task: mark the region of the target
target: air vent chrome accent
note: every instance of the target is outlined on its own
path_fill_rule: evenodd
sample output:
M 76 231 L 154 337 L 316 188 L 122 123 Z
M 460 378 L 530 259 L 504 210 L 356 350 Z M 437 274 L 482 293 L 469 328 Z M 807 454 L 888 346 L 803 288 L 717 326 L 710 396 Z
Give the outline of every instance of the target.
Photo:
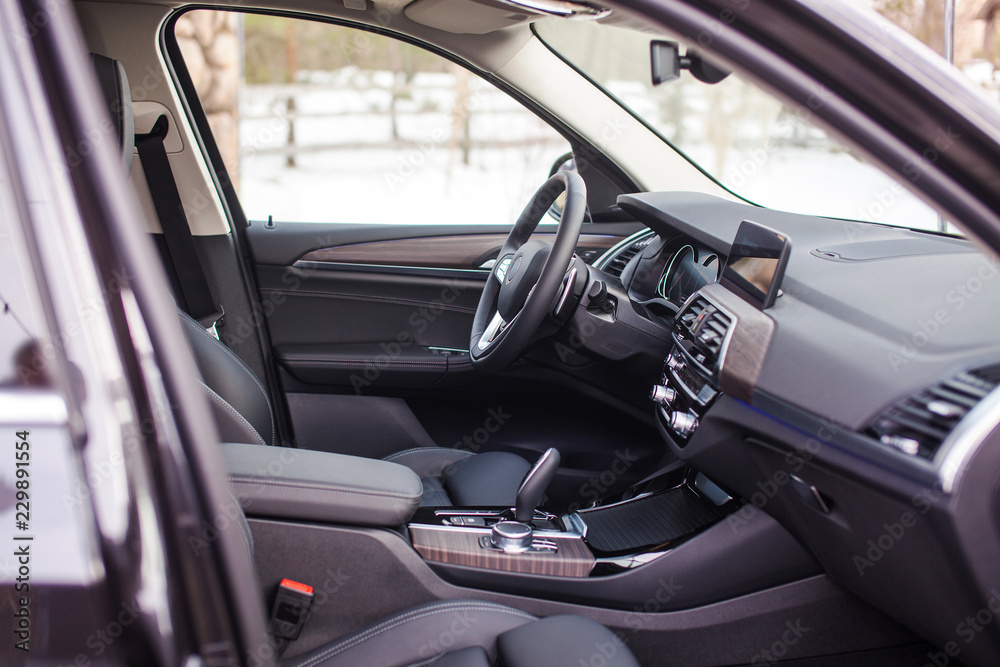
M 629 261 L 648 246 L 654 239 L 655 235 L 649 235 L 635 241 L 630 244 L 609 259 L 606 263 L 603 268 L 605 272 L 620 278 Z
M 962 419 L 1000 383 L 1000 365 L 960 373 L 950 379 L 938 383 L 899 401 L 880 413 L 867 429 L 867 433 L 883 444 L 910 455 L 933 459 L 942 443 Z

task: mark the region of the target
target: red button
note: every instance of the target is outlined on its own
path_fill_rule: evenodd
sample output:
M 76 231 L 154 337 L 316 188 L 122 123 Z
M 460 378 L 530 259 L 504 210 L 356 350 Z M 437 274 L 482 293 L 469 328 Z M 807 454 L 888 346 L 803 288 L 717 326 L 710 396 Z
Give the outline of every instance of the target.
M 280 586 L 296 590 L 309 595 L 313 595 L 313 587 L 290 579 L 283 579 L 280 584 Z

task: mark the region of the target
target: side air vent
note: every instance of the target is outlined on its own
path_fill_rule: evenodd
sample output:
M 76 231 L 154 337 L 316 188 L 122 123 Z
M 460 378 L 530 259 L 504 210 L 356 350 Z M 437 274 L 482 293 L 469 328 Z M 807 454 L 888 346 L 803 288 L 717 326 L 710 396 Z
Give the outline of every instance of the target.
M 902 400 L 887 409 L 874 420 L 867 432 L 884 444 L 906 453 L 929 459 L 933 458 L 941 444 L 956 425 L 971 409 L 1000 383 L 1000 365 L 961 373 L 954 378 L 941 382 Z
M 603 269 L 606 272 L 620 278 L 629 261 L 637 254 L 646 248 L 654 239 L 656 235 L 649 235 L 632 243 L 623 249 L 611 259 L 606 264 Z

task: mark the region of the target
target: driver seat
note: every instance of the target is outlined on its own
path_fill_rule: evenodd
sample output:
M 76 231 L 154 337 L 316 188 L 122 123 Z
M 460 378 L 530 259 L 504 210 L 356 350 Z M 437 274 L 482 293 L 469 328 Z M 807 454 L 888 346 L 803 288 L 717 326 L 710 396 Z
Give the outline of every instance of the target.
M 268 393 L 262 382 L 231 350 L 210 334 L 194 319 L 181 312 L 182 327 L 193 350 L 202 386 L 209 397 L 222 442 L 275 445 L 277 437 L 274 415 Z M 409 467 L 416 472 L 423 482 L 422 506 L 513 506 L 520 482 L 531 466 L 520 456 L 503 452 L 474 453 L 455 449 L 425 446 L 397 452 L 383 459 Z M 91 54 L 91 61 L 113 122 L 126 173 L 131 169 L 134 139 L 133 114 L 127 76 L 120 62 L 101 55 Z
M 530 464 L 519 456 L 504 452 L 475 453 L 451 448 L 425 446 L 404 450 L 387 456 L 383 460 L 403 465 L 413 470 L 421 479 L 423 487 L 421 506 L 495 506 L 512 507 L 521 481 L 530 468 Z M 275 445 L 276 433 L 273 412 L 268 394 L 260 380 L 236 355 L 187 314 L 180 313 L 183 329 L 193 350 L 196 363 L 201 375 L 200 382 L 210 400 L 222 441 L 235 443 Z

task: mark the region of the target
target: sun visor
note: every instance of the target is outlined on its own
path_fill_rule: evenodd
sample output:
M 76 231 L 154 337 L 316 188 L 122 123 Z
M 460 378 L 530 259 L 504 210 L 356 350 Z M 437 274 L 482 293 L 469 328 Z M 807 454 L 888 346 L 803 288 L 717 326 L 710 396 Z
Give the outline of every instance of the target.
M 477 0 L 417 0 L 405 8 L 404 13 L 409 19 L 426 26 L 456 34 L 485 34 L 532 20 L 542 15 L 498 2 L 481 2 Z

